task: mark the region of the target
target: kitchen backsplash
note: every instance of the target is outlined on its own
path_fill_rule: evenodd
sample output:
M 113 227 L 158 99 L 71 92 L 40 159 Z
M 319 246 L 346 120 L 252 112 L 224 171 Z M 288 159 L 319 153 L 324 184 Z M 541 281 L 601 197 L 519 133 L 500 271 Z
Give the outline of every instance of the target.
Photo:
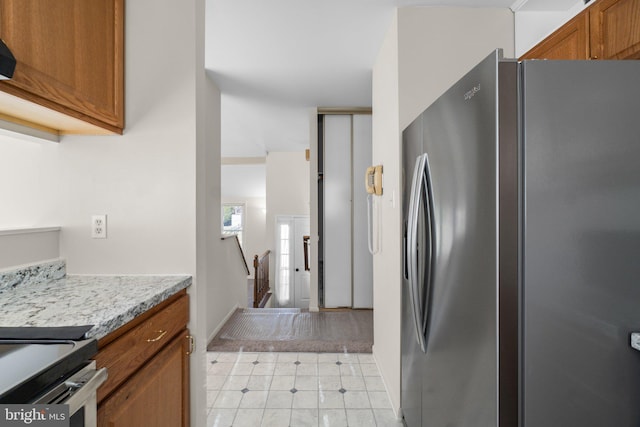
M 44 262 L 20 266 L 13 269 L 7 269 L 0 272 L 0 294 L 17 286 L 25 284 L 33 284 L 39 282 L 63 278 L 66 274 L 66 260 L 58 259 Z
M 0 229 L 0 271 L 7 269 L 12 269 L 16 266 L 30 265 L 60 258 L 60 241 L 61 227 L 31 227 L 29 228 L 16 228 Z

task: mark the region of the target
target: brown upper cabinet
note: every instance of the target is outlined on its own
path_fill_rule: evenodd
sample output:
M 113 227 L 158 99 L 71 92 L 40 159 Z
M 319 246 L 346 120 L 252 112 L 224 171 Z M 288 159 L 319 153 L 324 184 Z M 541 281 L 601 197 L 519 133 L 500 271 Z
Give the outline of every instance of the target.
M 523 55 L 520 59 L 640 59 L 640 0 L 596 0 L 594 3 Z
M 590 19 L 590 33 L 591 55 L 593 59 L 640 59 L 640 0 L 599 0 L 589 9 Z
M 0 118 L 54 133 L 103 134 L 121 134 L 124 126 L 124 0 L 1 0 L 0 5 L 0 36 L 16 58 L 17 65 L 12 79 L 0 82 Z
M 525 54 L 521 59 L 569 59 L 576 60 L 589 58 L 589 14 L 581 13 L 568 22 Z

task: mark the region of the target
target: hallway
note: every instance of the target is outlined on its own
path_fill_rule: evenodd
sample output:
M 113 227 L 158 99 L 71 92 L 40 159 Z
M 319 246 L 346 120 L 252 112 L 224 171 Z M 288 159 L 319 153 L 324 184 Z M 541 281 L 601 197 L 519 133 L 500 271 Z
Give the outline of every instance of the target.
M 394 427 L 403 425 L 395 417 L 383 382 L 372 354 L 352 353 L 260 353 L 208 352 L 207 357 L 207 427 L 231 426 L 236 427 L 248 426 L 255 427 L 339 426 Z

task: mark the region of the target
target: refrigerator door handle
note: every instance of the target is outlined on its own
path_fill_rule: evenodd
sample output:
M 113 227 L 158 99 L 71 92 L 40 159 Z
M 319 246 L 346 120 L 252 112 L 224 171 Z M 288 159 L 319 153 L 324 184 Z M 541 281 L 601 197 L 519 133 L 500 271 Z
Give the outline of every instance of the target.
M 408 262 L 407 258 L 408 258 L 407 246 L 408 242 L 407 237 L 407 229 L 408 225 L 406 220 L 404 223 L 403 244 L 402 246 L 403 250 L 403 266 L 402 264 L 403 272 L 403 276 L 405 280 L 408 280 L 409 276 L 408 275 Z
M 427 205 L 425 210 L 426 220 L 426 225 L 428 236 L 427 268 L 425 272 L 426 280 L 426 284 L 424 288 L 424 307 L 422 315 L 423 335 L 425 342 L 425 350 L 428 343 L 428 336 L 430 313 L 431 306 L 432 282 L 434 271 L 434 264 L 436 248 L 436 244 L 434 222 L 434 202 L 432 189 L 431 172 L 429 161 L 426 153 L 422 155 L 424 156 L 423 171 L 424 187 L 426 194 L 426 199 Z
M 640 333 L 638 332 L 632 332 L 630 338 L 630 346 L 636 350 L 640 351 Z
M 426 345 L 424 339 L 424 319 L 422 307 L 422 299 L 418 288 L 419 286 L 418 274 L 419 270 L 418 235 L 419 208 L 422 202 L 422 186 L 425 181 L 424 176 L 424 164 L 426 156 L 423 154 L 416 159 L 412 181 L 409 206 L 408 217 L 406 247 L 406 251 L 408 274 L 409 294 L 412 307 L 412 311 L 417 340 L 422 351 L 426 353 Z

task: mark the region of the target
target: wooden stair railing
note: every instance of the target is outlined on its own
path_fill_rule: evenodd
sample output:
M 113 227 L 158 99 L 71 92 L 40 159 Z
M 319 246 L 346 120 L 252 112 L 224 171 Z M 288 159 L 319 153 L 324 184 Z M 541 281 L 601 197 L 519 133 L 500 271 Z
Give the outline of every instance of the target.
M 254 289 L 253 308 L 263 308 L 266 304 L 271 295 L 269 283 L 269 260 L 270 250 L 268 250 L 260 256 L 256 255 L 255 254 L 253 263 L 254 269 Z

